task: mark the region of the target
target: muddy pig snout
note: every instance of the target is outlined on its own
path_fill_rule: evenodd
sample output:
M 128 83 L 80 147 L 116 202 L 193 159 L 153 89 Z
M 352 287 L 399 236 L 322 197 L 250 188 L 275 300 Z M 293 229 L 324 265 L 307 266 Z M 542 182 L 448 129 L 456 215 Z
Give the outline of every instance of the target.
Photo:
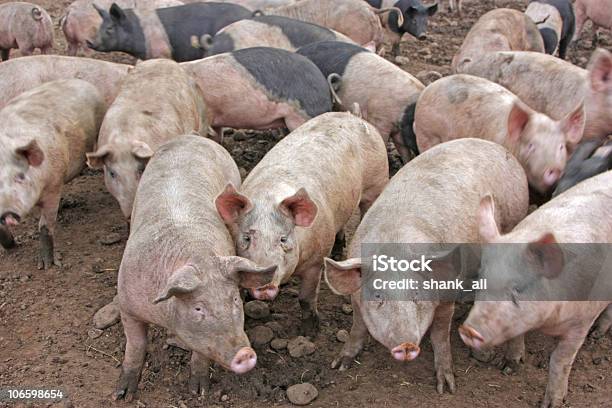
M 242 374 L 247 372 L 254 368 L 257 361 L 257 357 L 256 353 L 252 348 L 248 347 L 244 347 L 238 351 L 232 360 L 230 365 L 230 369 L 234 372 L 238 374 Z
M 420 350 L 419 346 L 409 342 L 407 342 L 395 347 L 391 351 L 392 356 L 399 361 L 411 361 L 415 359 L 419 354 Z
M 19 224 L 20 220 L 20 216 L 13 212 L 7 212 L 1 215 L 0 218 L 0 224 L 4 225 L 13 226 Z
M 464 325 L 459 326 L 459 333 L 462 340 L 465 344 L 472 348 L 476 349 L 480 349 L 484 343 L 484 339 L 482 335 L 477 331 L 473 328 L 469 326 L 464 324 Z
M 425 35 L 424 33 L 419 35 L 418 36 L 417 38 L 419 38 L 417 39 L 423 41 L 427 39 L 426 33 Z
M 260 300 L 267 300 L 271 301 L 277 296 L 279 292 L 279 288 L 273 284 L 269 284 L 259 288 L 252 289 L 251 294 L 255 299 Z

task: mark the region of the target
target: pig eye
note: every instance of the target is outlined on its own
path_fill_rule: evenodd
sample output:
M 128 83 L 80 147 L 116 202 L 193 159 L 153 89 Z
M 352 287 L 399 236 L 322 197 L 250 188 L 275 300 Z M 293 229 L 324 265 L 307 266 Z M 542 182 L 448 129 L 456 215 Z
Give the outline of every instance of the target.
M 112 179 L 115 179 L 116 178 L 116 174 L 113 170 L 109 169 L 107 169 L 107 171 L 109 175 Z
M 15 178 L 16 182 L 20 183 L 24 181 L 25 181 L 25 174 L 23 173 L 18 173 Z
M 201 314 L 199 315 L 204 315 L 204 311 L 203 307 L 199 306 L 196 306 L 194 309 L 196 313 Z
M 286 236 L 281 236 L 280 241 L 281 243 L 286 244 L 288 241 L 288 237 Z
M 250 243 L 251 242 L 251 238 L 250 235 L 246 234 L 243 234 L 242 238 L 246 243 Z

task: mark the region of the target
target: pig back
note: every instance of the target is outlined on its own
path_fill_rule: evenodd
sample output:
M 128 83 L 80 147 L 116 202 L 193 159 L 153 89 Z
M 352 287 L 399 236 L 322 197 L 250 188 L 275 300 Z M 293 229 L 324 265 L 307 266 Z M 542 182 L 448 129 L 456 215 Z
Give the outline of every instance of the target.
M 61 175 L 65 183 L 79 174 L 85 162 L 85 153 L 92 150 L 105 112 L 105 105 L 102 96 L 96 87 L 85 81 L 77 79 L 51 81 L 18 96 L 0 111 L 0 123 L 7 129 L 13 129 L 9 133 L 36 140 L 49 160 L 44 160 L 40 172 L 54 176 Z
M 363 219 L 357 231 L 349 252 L 354 256 L 358 256 L 361 242 L 381 243 L 386 242 L 409 243 L 476 243 L 480 241 L 477 224 L 477 215 L 481 198 L 488 194 L 493 196 L 496 206 L 496 213 L 501 230 L 509 230 L 526 216 L 528 207 L 528 186 L 525 172 L 517 160 L 502 146 L 485 140 L 466 138 L 440 144 L 413 159 L 396 174 Z

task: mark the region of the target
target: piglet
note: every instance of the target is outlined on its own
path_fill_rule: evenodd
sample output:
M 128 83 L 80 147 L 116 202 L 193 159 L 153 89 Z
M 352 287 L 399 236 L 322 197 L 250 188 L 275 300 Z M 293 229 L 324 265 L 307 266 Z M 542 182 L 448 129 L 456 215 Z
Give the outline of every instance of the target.
M 496 51 L 528 51 L 545 52 L 543 40 L 536 25 L 528 16 L 517 10 L 500 8 L 488 12 L 480 17 L 467 34 L 457 54 L 453 57 L 451 66 L 454 72 L 459 72 L 462 66 L 483 55 Z
M 474 137 L 490 140 L 505 146 L 519 160 L 526 170 L 530 185 L 540 192 L 544 193 L 551 189 L 559 179 L 565 168 L 568 154 L 582 138 L 585 118 L 584 108 L 582 103 L 561 121 L 554 121 L 549 117 L 533 110 L 502 86 L 481 78 L 467 75 L 453 75 L 434 82 L 423 91 L 416 106 L 414 127 L 418 148 L 422 152 L 439 143 L 452 139 Z
M 9 2 L 0 5 L 0 56 L 3 61 L 9 60 L 10 50 L 15 48 L 19 49 L 22 55 L 27 56 L 31 55 L 37 47 L 39 48 L 42 54 L 47 54 L 53 46 L 53 24 L 50 16 L 43 8 L 34 4 L 23 2 Z
M 375 281 L 366 277 L 366 263 L 371 262 L 362 251 L 362 245 L 374 245 L 384 243 L 403 245 L 402 258 L 409 259 L 425 256 L 433 260 L 431 267 L 434 272 L 402 272 L 401 277 L 421 282 L 426 279 L 452 279 L 464 273 L 456 268 L 455 258 L 461 255 L 459 246 L 445 254 L 440 254 L 442 244 L 459 243 L 479 243 L 478 226 L 476 215 L 480 199 L 485 196 L 502 207 L 498 219 L 504 228 L 511 229 L 528 213 L 528 188 L 525 173 L 516 159 L 509 155 L 503 147 L 488 141 L 467 138 L 448 142 L 437 146 L 412 160 L 396 174 L 363 219 L 354 236 L 347 253 L 348 259 L 339 263 L 329 259 L 325 259 L 325 280 L 335 293 L 351 296 L 353 308 L 353 325 L 348 340 L 331 367 L 346 370 L 362 349 L 368 332 L 388 349 L 395 360 L 412 361 L 419 355 L 421 341 L 429 329 L 433 348 L 438 392 L 442 394 L 446 384 L 451 393 L 455 391 L 450 340 L 450 330 L 455 304 L 448 298 L 429 295 L 419 298 L 389 301 L 378 295 L 367 295 Z
M 254 297 L 261 300 L 273 300 L 277 295 L 281 284 L 287 283 L 292 275 L 301 276 L 302 282 L 298 298 L 302 309 L 302 331 L 307 335 L 314 335 L 318 329 L 317 299 L 323 259 L 331 253 L 336 234 L 340 232 L 355 210 L 360 209 L 363 214 L 381 192 L 388 180 L 388 164 L 385 144 L 375 128 L 363 120 L 348 113 L 327 113 L 309 121 L 282 140 L 262 159 L 249 175 L 240 191 L 230 184 L 215 200 L 220 215 L 228 226 L 236 243 L 237 254 L 263 265 L 276 264 L 278 269 L 272 283 L 251 291 Z
M 192 351 L 189 387 L 194 394 L 204 393 L 209 382 L 208 368 L 210 360 L 235 373 L 242 374 L 254 368 L 257 358 L 244 331 L 244 313 L 239 287 L 254 288 L 269 283 L 277 267 L 261 268 L 252 262 L 236 256 L 230 234 L 215 210 L 214 199 L 228 181 L 239 186 L 240 178 L 238 168 L 227 151 L 213 141 L 196 136 L 182 136 L 164 145 L 157 151 L 143 175 L 135 200 L 131 232 L 123 256 L 118 276 L 118 299 L 126 340 L 125 354 L 120 377 L 113 398 L 131 400 L 136 392 L 146 353 L 148 325 L 153 324 L 166 328 L 186 348 Z
M 548 383 L 541 408 L 559 408 L 567 394 L 568 379 L 573 361 L 595 319 L 609 305 L 612 298 L 610 268 L 593 265 L 592 261 L 599 258 L 595 251 L 604 243 L 612 243 L 612 172 L 606 172 L 583 182 L 552 200 L 532 213 L 507 234 L 499 231 L 497 220 L 501 211 L 491 200 L 482 200 L 479 213 L 479 230 L 484 241 L 492 244 L 483 249 L 480 278 L 487 280 L 489 289 L 496 292 L 479 292 L 468 317 L 459 330 L 462 339 L 468 346 L 479 349 L 495 346 L 532 330 L 539 330 L 545 334 L 560 338 L 550 357 Z M 609 293 L 591 293 L 603 289 Z M 570 293 L 576 297 L 565 298 Z
M 63 185 L 79 175 L 85 163 L 85 153 L 92 149 L 105 111 L 104 101 L 97 88 L 81 79 L 52 81 L 24 93 L 14 99 L 0 111 L 0 204 L 0 224 L 4 227 L 16 226 L 34 207 L 38 207 L 41 213 L 39 226 L 40 240 L 40 256 L 39 269 L 47 269 L 53 265 L 61 266 L 54 247 L 57 216 Z M 7 228 L 0 232 L 0 241 L 9 246 L 14 242 Z
M 125 218 L 129 220 L 138 183 L 146 164 L 156 150 L 163 144 L 181 135 L 196 132 L 205 135 L 208 131 L 209 118 L 200 88 L 192 78 L 175 61 L 159 59 L 141 62 L 135 66 L 124 80 L 119 94 L 107 112 L 101 127 L 96 151 L 87 153 L 87 163 L 92 168 L 104 168 L 104 177 L 107 188 L 118 201 Z

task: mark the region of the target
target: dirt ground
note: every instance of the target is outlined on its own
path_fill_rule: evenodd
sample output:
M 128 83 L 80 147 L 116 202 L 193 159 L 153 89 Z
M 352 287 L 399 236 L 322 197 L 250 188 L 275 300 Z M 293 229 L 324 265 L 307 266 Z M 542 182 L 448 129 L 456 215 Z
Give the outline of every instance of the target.
M 70 399 L 56 404 L 11 404 L 0 402 L 0 406 L 112 407 L 129 405 L 124 402 L 112 402 L 110 397 L 119 375 L 125 340 L 121 325 L 117 324 L 96 337 L 89 334 L 94 313 L 112 300 L 115 294 L 117 273 L 128 232 L 116 202 L 106 191 L 100 172 L 87 171 L 67 186 L 63 197 L 56 242 L 63 259 L 63 268 L 46 271 L 36 270 L 36 256 L 38 247 L 37 218 L 31 215 L 15 232 L 19 246 L 9 252 L 0 249 L 0 387 L 31 387 L 62 388 Z M 288 386 L 308 381 L 319 389 L 319 396 L 311 405 L 315 407 L 535 407 L 542 400 L 547 380 L 547 361 L 555 341 L 535 333 L 527 335 L 527 358 L 520 374 L 506 376 L 495 366 L 475 360 L 457 335 L 456 326 L 465 317 L 466 307 L 459 308 L 452 334 L 453 354 L 457 388 L 455 395 L 436 393 L 432 350 L 428 338 L 423 343 L 421 356 L 407 365 L 394 362 L 385 348 L 371 340 L 353 368 L 340 374 L 329 366 L 342 344 L 335 339 L 338 329 L 350 329 L 351 316 L 343 313 L 341 308 L 348 300 L 335 295 L 322 283 L 319 307 L 322 324 L 313 355 L 296 359 L 284 351 L 275 352 L 269 346 L 257 347 L 258 361 L 256 369 L 243 376 L 237 376 L 218 368 L 213 371 L 211 389 L 205 397 L 193 397 L 187 390 L 188 352 L 165 345 L 165 333 L 159 329 L 150 330 L 150 347 L 141 381 L 140 399 L 130 405 L 138 407 L 245 407 L 290 406 L 285 393 Z M 428 41 L 421 42 L 406 37 L 401 48 L 401 67 L 413 74 L 429 69 L 448 75 L 451 59 L 469 28 L 477 18 L 492 7 L 490 0 L 466 2 L 463 18 L 439 12 L 431 22 Z M 578 355 L 570 377 L 567 407 L 612 407 L 612 335 L 599 340 L 588 339 Z M 271 305 L 271 316 L 261 321 L 246 320 L 247 329 L 266 323 L 275 330 L 275 337 L 291 338 L 297 335 L 299 312 L 296 296 L 296 282 L 292 282 Z M 237 133 L 226 138 L 225 145 L 242 168 L 249 171 L 277 140 L 272 133 L 251 134 Z M 590 27 L 583 39 L 569 54 L 571 61 L 585 67 L 591 51 Z M 48 10 L 56 24 L 69 0 L 33 0 Z M 94 54 L 95 57 L 130 63 L 134 59 L 118 54 Z M 65 40 L 58 30 L 54 53 L 65 53 Z M 503 6 L 522 8 L 523 0 L 497 1 Z M 120 242 L 110 245 L 100 243 L 111 234 L 119 234 Z M 612 42 L 609 32 L 602 34 L 602 46 L 609 48 Z M 391 156 L 393 167 L 397 170 L 397 157 Z

